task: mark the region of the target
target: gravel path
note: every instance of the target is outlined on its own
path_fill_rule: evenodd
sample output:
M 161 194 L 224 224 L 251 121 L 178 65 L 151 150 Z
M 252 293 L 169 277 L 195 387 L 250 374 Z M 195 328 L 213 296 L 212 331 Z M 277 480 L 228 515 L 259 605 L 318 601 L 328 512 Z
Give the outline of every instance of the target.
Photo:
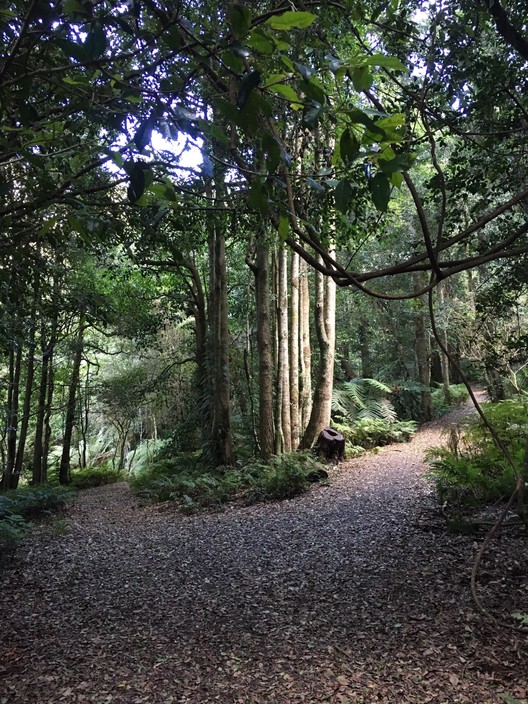
M 123 484 L 83 492 L 70 511 L 66 535 L 44 536 L 18 555 L 14 564 L 0 575 L 0 704 L 93 702 L 122 704 L 231 703 L 288 704 L 297 702 L 454 704 L 464 702 L 483 704 L 503 702 L 502 692 L 523 700 L 528 696 L 527 637 L 492 625 L 475 611 L 469 592 L 469 575 L 475 551 L 481 538 L 447 534 L 435 516 L 431 488 L 423 478 L 422 450 L 440 442 L 441 428 L 468 412 L 467 408 L 421 430 L 410 444 L 389 447 L 338 468 L 329 487 L 317 487 L 304 497 L 276 504 L 229 508 L 224 513 L 185 517 L 166 507 L 142 507 Z M 494 543 L 482 572 L 481 593 L 488 608 L 508 618 L 513 610 L 528 609 L 528 585 L 525 538 L 505 535 Z

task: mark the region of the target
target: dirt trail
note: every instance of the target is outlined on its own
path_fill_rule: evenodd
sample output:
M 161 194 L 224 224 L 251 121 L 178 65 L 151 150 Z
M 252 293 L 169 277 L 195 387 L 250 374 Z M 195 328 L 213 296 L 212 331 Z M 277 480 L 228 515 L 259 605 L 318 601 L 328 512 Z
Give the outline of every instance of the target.
M 491 626 L 475 610 L 469 594 L 469 573 L 479 538 L 447 534 L 437 520 L 429 530 L 434 505 L 429 484 L 423 479 L 422 450 L 441 441 L 441 429 L 469 411 L 467 407 L 421 430 L 410 444 L 393 446 L 347 464 L 336 472 L 329 487 L 317 487 L 310 494 L 288 502 L 227 510 L 218 514 L 186 517 L 165 508 L 140 506 L 125 484 L 82 492 L 69 515 L 69 533 L 33 543 L 0 578 L 1 648 L 0 662 L 0 704 L 92 702 L 123 704 L 149 704 L 230 702 L 280 704 L 320 702 L 353 703 L 500 703 L 503 691 L 522 700 L 527 696 L 527 638 Z M 495 612 L 508 615 L 524 603 L 528 611 L 525 540 L 506 535 L 495 543 L 483 568 L 481 588 L 484 601 Z

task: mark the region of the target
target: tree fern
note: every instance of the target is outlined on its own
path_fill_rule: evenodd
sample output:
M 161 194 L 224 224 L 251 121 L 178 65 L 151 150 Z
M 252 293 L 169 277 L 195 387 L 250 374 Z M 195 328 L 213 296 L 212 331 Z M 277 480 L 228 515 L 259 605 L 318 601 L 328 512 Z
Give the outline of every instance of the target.
M 352 423 L 360 419 L 380 419 L 390 422 L 396 420 L 396 413 L 391 403 L 385 396 L 391 393 L 391 388 L 382 382 L 374 379 L 365 378 L 363 379 L 354 379 L 334 388 L 332 403 L 332 409 L 335 415 L 348 423 Z

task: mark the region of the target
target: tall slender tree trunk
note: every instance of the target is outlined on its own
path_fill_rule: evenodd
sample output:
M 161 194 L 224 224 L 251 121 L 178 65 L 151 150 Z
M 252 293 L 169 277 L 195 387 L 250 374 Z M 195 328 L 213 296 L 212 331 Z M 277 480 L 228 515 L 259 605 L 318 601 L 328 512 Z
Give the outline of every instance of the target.
M 19 403 L 19 392 L 22 361 L 22 345 L 13 339 L 10 347 L 9 356 L 9 367 L 7 407 L 7 442 L 6 465 L 4 471 L 2 486 L 3 489 L 12 489 L 17 487 L 19 478 L 15 472 L 18 429 Z
M 299 327 L 300 319 L 300 256 L 296 253 L 292 251 L 291 260 L 291 287 L 290 318 L 290 344 L 289 348 L 290 370 L 290 396 L 291 418 L 291 437 L 292 449 L 297 449 L 300 442 L 300 404 L 299 385 L 300 355 L 300 331 Z
M 281 430 L 283 441 L 283 451 L 288 452 L 292 451 L 291 432 L 290 382 L 289 345 L 288 297 L 288 278 L 287 255 L 285 247 L 281 246 L 278 253 L 278 295 L 277 300 L 278 308 L 278 385 L 280 389 L 281 407 Z
M 300 262 L 300 302 L 299 307 L 300 319 L 299 323 L 300 335 L 300 436 L 304 433 L 310 419 L 312 404 L 311 346 L 310 337 L 310 298 L 308 272 L 308 266 L 306 261 L 302 259 Z
M 372 364 L 370 348 L 370 343 L 368 333 L 368 328 L 365 320 L 361 320 L 359 327 L 359 340 L 360 346 L 361 368 L 361 374 L 362 378 L 372 378 Z
M 418 377 L 420 382 L 424 387 L 421 393 L 421 405 L 422 419 L 425 421 L 431 420 L 433 416 L 433 411 L 430 384 L 431 380 L 430 362 L 431 350 L 429 333 L 427 325 L 427 317 L 425 311 L 425 307 L 421 299 L 417 299 L 418 308 L 415 314 L 415 358 Z M 413 286 L 415 293 L 424 287 L 424 277 L 422 272 L 413 272 Z
M 229 332 L 228 321 L 227 290 L 227 277 L 225 253 L 225 233 L 224 226 L 215 223 L 212 229 L 212 263 L 213 271 L 211 293 L 212 337 L 211 343 L 212 349 L 213 388 L 212 411 L 211 444 L 211 458 L 214 466 L 227 466 L 232 464 L 233 460 L 230 389 Z
M 259 385 L 259 439 L 261 459 L 268 460 L 274 452 L 273 383 L 273 349 L 270 298 L 270 281 L 269 250 L 264 241 L 264 232 L 260 232 L 257 239 L 255 275 L 256 279 L 257 342 L 259 359 L 258 377 Z
M 70 379 L 66 409 L 66 413 L 65 426 L 63 438 L 63 447 L 59 469 L 59 483 L 64 484 L 69 483 L 70 477 L 69 478 L 71 446 L 73 431 L 75 424 L 77 391 L 79 383 L 83 351 L 84 334 L 86 326 L 85 317 L 85 313 L 81 312 L 79 319 L 79 323 L 74 354 L 72 371 Z
M 335 322 L 336 286 L 334 280 L 316 272 L 316 281 L 315 322 L 320 354 L 320 363 L 310 419 L 301 443 L 301 447 L 308 448 L 312 446 L 322 429 L 330 423 L 333 386 L 335 347 Z
M 442 319 L 442 323 L 439 329 L 440 338 L 443 345 L 448 350 L 448 341 L 446 321 L 445 286 L 445 281 L 441 281 L 438 285 L 437 289 L 438 299 Z M 450 378 L 449 359 L 445 353 L 440 349 L 440 356 L 442 375 L 442 379 L 445 401 L 449 404 L 451 400 L 450 385 Z

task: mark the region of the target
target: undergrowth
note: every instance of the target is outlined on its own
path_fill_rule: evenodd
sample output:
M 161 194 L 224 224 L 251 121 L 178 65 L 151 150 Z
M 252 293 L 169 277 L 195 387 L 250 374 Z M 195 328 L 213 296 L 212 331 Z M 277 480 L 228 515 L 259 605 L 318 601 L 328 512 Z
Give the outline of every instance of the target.
M 171 458 L 165 457 L 151 464 L 140 473 L 131 475 L 129 479 L 132 490 L 139 495 L 154 501 L 176 501 L 185 513 L 205 508 L 218 508 L 230 501 L 239 501 L 246 504 L 292 498 L 306 491 L 311 483 L 326 478 L 326 472 L 310 453 L 290 453 L 272 458 L 268 463 L 254 462 L 238 467 L 220 467 L 212 469 L 205 468 L 198 453 L 184 453 Z
M 432 389 L 431 396 L 434 414 L 435 418 L 438 418 L 448 413 L 456 408 L 462 403 L 468 400 L 469 396 L 469 392 L 464 384 L 457 384 L 455 385 L 450 385 L 449 390 L 450 400 L 446 401 L 444 389 L 442 385 Z
M 70 487 L 77 489 L 86 489 L 115 483 L 124 479 L 124 474 L 122 471 L 109 466 L 101 465 L 103 466 L 80 469 L 72 469 L 71 476 Z
M 344 436 L 346 443 L 346 456 L 350 458 L 359 455 L 364 451 L 389 444 L 408 441 L 416 431 L 418 424 L 414 421 L 389 421 L 377 418 L 364 418 L 356 421 L 352 424 L 333 423 L 332 427 Z
M 17 546 L 27 534 L 31 526 L 29 521 L 50 516 L 63 510 L 72 496 L 72 492 L 66 488 L 48 485 L 40 485 L 33 487 L 25 487 L 0 494 L 0 559 L 13 556 Z
M 470 418 L 460 427 L 450 429 L 447 447 L 433 447 L 428 450 L 427 455 L 431 468 L 428 474 L 435 482 L 438 499 L 456 510 L 483 505 L 504 500 L 511 495 L 515 487 L 515 472 L 521 473 L 528 435 L 528 403 L 521 401 L 509 400 L 496 403 L 486 403 L 481 406 L 488 420 L 493 426 L 502 442 L 508 449 L 514 461 L 515 471 L 497 447 L 490 433 L 480 418 Z

